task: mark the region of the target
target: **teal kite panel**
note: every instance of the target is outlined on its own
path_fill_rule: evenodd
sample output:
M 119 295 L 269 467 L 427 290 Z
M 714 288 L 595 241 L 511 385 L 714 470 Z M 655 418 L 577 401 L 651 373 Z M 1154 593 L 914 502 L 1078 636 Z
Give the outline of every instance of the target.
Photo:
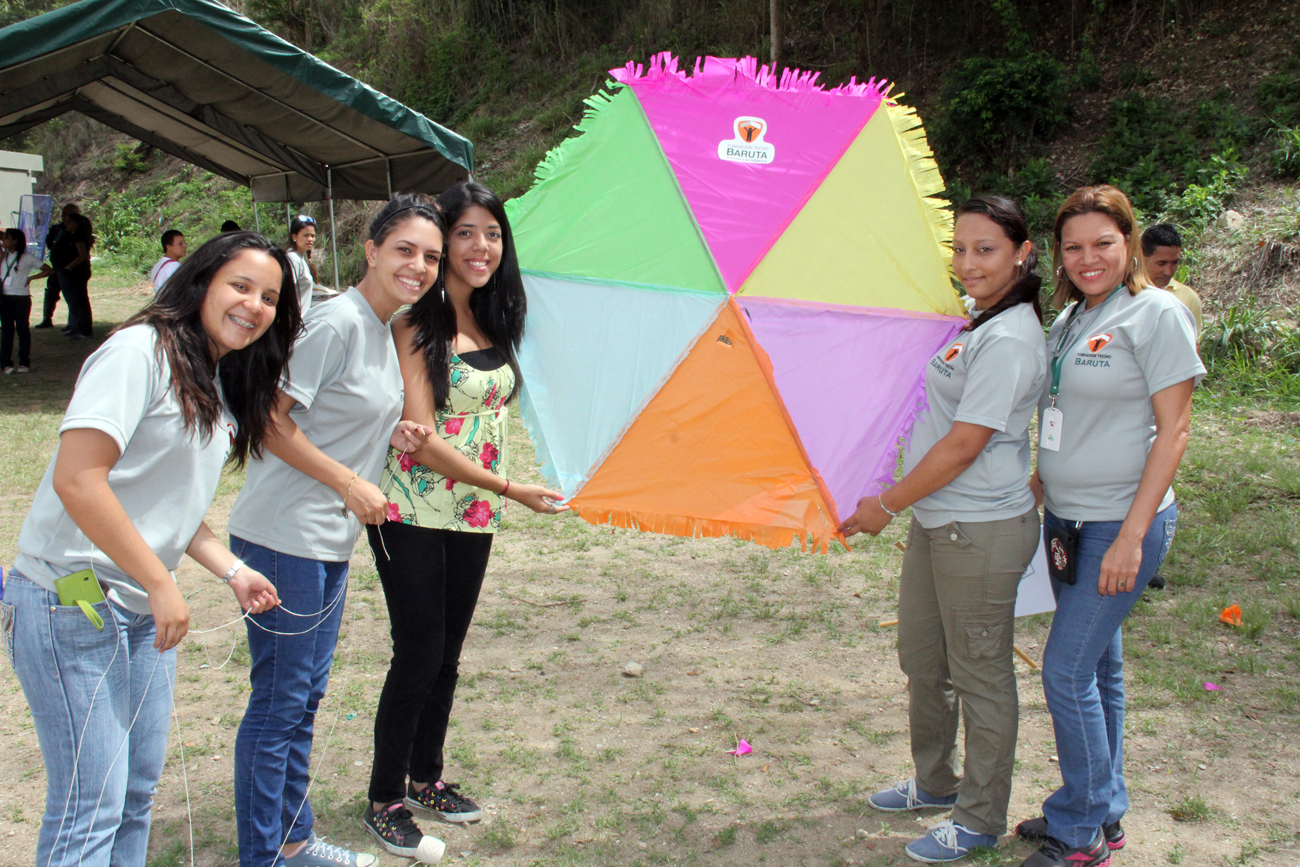
M 636 284 L 589 281 L 528 271 L 524 275 L 529 310 L 519 359 L 524 381 L 520 407 L 545 477 L 568 497 L 574 494 L 716 316 L 727 295 Z

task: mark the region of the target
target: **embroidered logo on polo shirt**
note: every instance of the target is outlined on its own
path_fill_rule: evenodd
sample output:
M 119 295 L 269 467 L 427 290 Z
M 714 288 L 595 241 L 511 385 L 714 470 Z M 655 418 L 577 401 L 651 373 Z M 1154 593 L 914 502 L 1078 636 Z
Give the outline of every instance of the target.
M 1109 333 L 1100 333 L 1088 338 L 1087 343 L 1090 352 L 1094 354 L 1098 352 L 1112 340 L 1113 335 Z
M 965 348 L 963 343 L 956 343 L 949 348 L 944 357 L 945 362 L 950 363 L 956 360 Z

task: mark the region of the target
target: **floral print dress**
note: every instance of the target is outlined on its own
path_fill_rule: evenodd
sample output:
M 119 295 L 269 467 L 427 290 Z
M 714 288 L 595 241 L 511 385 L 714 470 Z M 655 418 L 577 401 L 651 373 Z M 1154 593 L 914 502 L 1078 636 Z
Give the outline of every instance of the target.
M 382 490 L 390 501 L 388 519 L 422 527 L 460 531 L 494 533 L 499 527 L 505 503 L 500 495 L 441 475 L 389 446 Z M 481 370 L 454 354 L 450 360 L 450 388 L 448 405 L 436 415 L 436 432 L 468 458 L 501 477 L 506 473 L 507 410 L 503 404 L 514 388 L 514 373 L 505 362 L 491 370 Z M 501 360 L 501 353 L 494 348 L 465 354 L 486 360 Z

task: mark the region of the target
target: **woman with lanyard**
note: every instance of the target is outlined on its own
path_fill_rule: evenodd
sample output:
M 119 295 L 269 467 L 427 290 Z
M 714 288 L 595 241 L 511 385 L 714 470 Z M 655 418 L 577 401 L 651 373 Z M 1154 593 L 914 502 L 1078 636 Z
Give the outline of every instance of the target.
M 336 300 L 310 310 L 274 408 L 275 428 L 263 459 L 252 463 L 228 522 L 232 551 L 271 579 L 284 606 L 247 620 L 252 694 L 237 736 L 235 754 L 235 803 L 241 867 L 370 865 L 376 859 L 327 844 L 313 833 L 313 815 L 308 799 L 310 754 L 315 714 L 326 688 L 344 605 L 349 560 L 362 524 L 382 524 L 389 508 L 379 487 L 387 443 L 409 452 L 424 444 L 424 430 L 402 421 L 403 383 L 389 323 L 399 308 L 417 302 L 434 282 L 443 248 L 443 224 L 432 203 L 419 196 L 398 194 L 375 215 L 365 247 L 367 269 L 363 280 Z
M 1193 316 L 1171 293 L 1149 290 L 1133 208 L 1122 192 L 1107 185 L 1077 189 L 1059 209 L 1054 228 L 1056 273 L 1054 305 L 1064 308 L 1047 337 L 1052 354 L 1050 381 L 1041 398 L 1037 481 L 1045 498 L 1044 534 L 1057 606 L 1044 653 L 1042 680 L 1055 735 L 1063 786 L 1045 800 L 1043 817 L 1020 823 L 1017 834 L 1042 845 L 1024 867 L 1101 867 L 1126 840 L 1120 822 L 1128 806 L 1123 770 L 1124 692 L 1120 627 L 1165 557 L 1174 536 L 1177 514 L 1171 485 L 1188 440 L 1193 386 L 1206 373 L 1197 353 Z
M 175 671 L 175 647 L 188 632 L 189 612 L 172 573 L 186 553 L 228 584 L 243 608 L 256 614 L 279 603 L 274 588 L 263 575 L 242 565 L 203 522 L 225 465 L 259 455 L 272 429 L 271 409 L 280 376 L 301 323 L 283 255 L 260 235 L 243 233 L 218 237 L 199 249 L 152 302 L 111 335 L 84 363 L 60 429 L 60 441 L 23 524 L 3 604 L 13 619 L 8 645 L 39 739 L 47 773 L 46 805 L 37 844 L 37 866 L 145 864 L 153 794 L 166 757 Z
M 914 508 L 900 580 L 898 656 L 909 685 L 911 746 L 917 776 L 870 796 L 869 805 L 884 812 L 952 808 L 952 817 L 905 847 L 910 858 L 927 862 L 959 861 L 974 847 L 994 847 L 1006 827 L 1018 723 L 1018 699 L 1013 660 L 1014 614 L 1019 582 L 1037 548 L 1040 524 L 1030 484 L 1029 424 L 1046 376 L 1036 255 L 1022 212 L 1008 199 L 992 196 L 972 199 L 958 207 L 951 264 L 972 305 L 972 321 L 932 357 L 924 373 L 928 410 L 917 419 L 904 457 L 904 479 L 878 496 L 863 498 L 841 532 L 878 534 L 903 509 Z M 957 733 L 959 715 L 965 720 L 965 765 L 959 764 Z
M 503 203 L 490 191 L 477 183 L 458 183 L 438 200 L 450 229 L 442 283 L 395 322 L 393 330 L 402 364 L 406 399 L 404 417 L 435 430 L 419 450 L 389 449 L 385 493 L 390 501 L 388 523 L 367 528 L 388 607 L 394 651 L 375 717 L 375 747 L 364 823 L 390 853 L 420 858 L 424 838 L 407 807 L 453 822 L 476 822 L 482 814 L 474 802 L 443 781 L 443 750 L 458 677 L 459 657 L 481 588 L 495 531 L 499 528 L 506 497 L 545 515 L 567 510 L 554 504 L 561 494 L 536 485 L 515 484 L 505 477 L 506 403 L 516 392 L 520 381 L 516 351 L 523 333 L 526 299 Z
M 32 270 L 39 267 L 39 261 L 28 251 L 25 234 L 18 228 L 5 229 L 2 237 L 3 254 L 0 258 L 0 369 L 7 374 L 22 374 L 30 372 L 30 328 L 31 294 L 29 286 Z M 18 346 L 18 364 L 14 366 L 13 351 L 16 335 Z
M 316 226 L 314 218 L 300 213 L 291 221 L 289 242 L 285 251 L 293 273 L 293 278 L 304 315 L 310 308 L 313 290 L 316 282 L 315 266 L 310 260 L 316 237 Z

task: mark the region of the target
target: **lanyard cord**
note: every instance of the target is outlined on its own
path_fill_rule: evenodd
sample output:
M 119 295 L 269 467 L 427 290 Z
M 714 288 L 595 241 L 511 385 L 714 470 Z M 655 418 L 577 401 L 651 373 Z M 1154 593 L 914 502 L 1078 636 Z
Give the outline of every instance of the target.
M 25 253 L 25 251 L 18 251 L 12 254 L 12 260 L 4 272 L 3 277 L 0 277 L 0 287 L 6 285 L 10 276 L 17 266 L 21 258 Z
M 1079 334 L 1071 340 L 1071 333 L 1076 323 L 1084 312 L 1084 301 L 1078 301 L 1057 341 L 1051 364 L 1052 380 L 1049 392 L 1054 407 L 1059 390 L 1059 385 L 1065 358 L 1082 337 L 1085 329 L 1079 328 Z M 1094 310 L 1099 309 L 1106 304 L 1125 287 L 1121 286 L 1111 292 Z

